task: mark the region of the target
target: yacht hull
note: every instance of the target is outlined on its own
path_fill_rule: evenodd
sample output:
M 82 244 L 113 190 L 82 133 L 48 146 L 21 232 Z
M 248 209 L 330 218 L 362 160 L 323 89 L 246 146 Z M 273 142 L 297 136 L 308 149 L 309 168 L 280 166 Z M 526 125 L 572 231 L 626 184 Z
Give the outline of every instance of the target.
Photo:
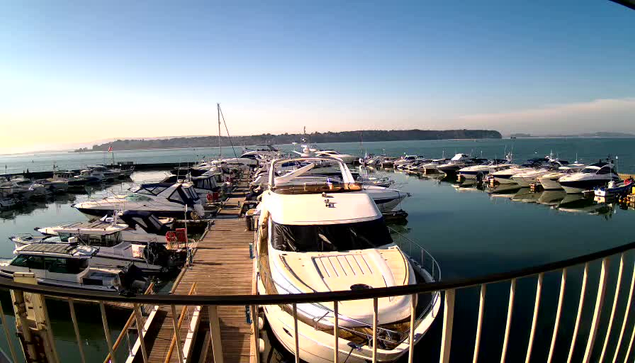
M 559 190 L 563 189 L 563 188 L 558 181 L 558 178 L 552 179 L 554 178 L 539 178 L 539 180 L 544 190 Z
M 324 363 L 333 362 L 335 351 L 333 343 L 334 338 L 331 331 L 322 331 L 298 319 L 299 347 L 299 356 L 301 360 L 310 363 Z M 264 308 L 265 315 L 273 333 L 286 350 L 295 355 L 294 323 L 293 316 L 277 305 L 269 305 Z M 345 362 L 365 363 L 372 359 L 373 349 L 368 345 L 364 345 L 355 349 L 351 347 L 352 342 L 341 337 L 338 340 L 338 356 L 340 362 Z M 391 350 L 377 348 L 377 362 L 393 362 L 408 352 L 409 345 L 407 340 Z M 431 311 L 415 329 L 415 344 L 424 336 L 438 314 L 440 309 L 441 299 L 437 297 Z M 259 279 L 259 291 L 263 291 L 264 287 Z
M 578 194 L 588 190 L 592 190 L 593 188 L 602 186 L 606 186 L 609 180 L 580 180 L 578 181 L 561 181 L 560 184 L 567 194 Z

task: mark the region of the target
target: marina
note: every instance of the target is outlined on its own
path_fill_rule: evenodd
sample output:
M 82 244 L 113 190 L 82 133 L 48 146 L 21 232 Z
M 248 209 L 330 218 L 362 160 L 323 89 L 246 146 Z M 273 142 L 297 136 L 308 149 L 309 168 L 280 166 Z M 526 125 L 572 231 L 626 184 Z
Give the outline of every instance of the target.
M 627 187 L 623 197 L 605 196 L 603 200 L 591 194 L 569 194 L 564 191 L 497 183 L 486 179 L 457 181 L 456 176 L 438 172 L 451 160 L 413 158 L 413 162 L 427 167 L 407 168 L 406 164 L 397 169 L 388 162 L 385 170 L 380 162 L 360 159 L 350 163 L 373 164 L 366 167 L 350 165 L 352 182 L 397 190 L 402 196 L 386 210 L 382 210 L 378 201 L 368 194 L 388 221 L 392 240 L 416 266 L 424 268 L 435 259 L 443 270 L 443 278 L 413 285 L 409 293 L 428 294 L 427 286 L 443 286 L 445 281 L 475 278 L 562 261 L 620 245 L 618 237 L 612 246 L 606 239 L 607 228 L 625 233 L 622 242 L 627 241 L 630 214 Z M 258 195 L 271 185 L 271 176 L 264 177 L 265 182 L 252 183 L 260 173 L 269 173 L 271 155 L 260 161 L 260 170 L 236 165 L 222 172 L 218 163 L 210 163 L 208 169 L 219 170 L 224 180 L 233 180 L 216 196 L 200 198 L 204 211 L 200 215 L 209 226 L 200 236 L 190 237 L 188 264 L 178 275 L 159 284 L 148 297 L 158 301 L 136 305 L 134 297 L 99 296 L 107 303 L 110 316 L 113 308 L 131 311 L 127 323 L 122 320 L 113 327 L 113 353 L 116 360 L 169 361 L 188 359 L 203 361 L 281 362 L 294 359 L 294 344 L 307 347 L 308 326 L 298 326 L 301 339 L 280 343 L 282 329 L 271 327 L 271 317 L 265 314 L 268 294 L 259 293 L 253 277 L 262 275 L 262 250 L 258 246 Z M 366 335 L 368 360 L 388 361 L 407 361 L 421 356 L 440 355 L 441 361 L 452 345 L 442 337 L 448 335 L 448 306 L 454 305 L 461 320 L 484 319 L 476 296 L 466 288 L 436 296 L 435 319 L 428 321 L 428 331 L 416 332 L 418 345 L 408 343 L 408 330 L 403 333 L 404 351 L 393 358 L 373 349 L 373 339 L 388 339 L 382 335 Z M 299 157 L 273 179 L 289 184 L 293 191 L 297 178 L 305 191 L 309 181 L 319 187 L 322 174 L 332 183 L 340 179 L 321 162 L 311 168 L 311 159 Z M 488 360 L 501 354 L 493 341 L 533 330 L 526 319 L 531 309 L 520 301 L 509 309 L 524 311 L 512 330 L 500 329 L 501 317 L 491 316 L 484 321 L 486 326 L 500 326 L 488 335 L 497 339 L 480 342 L 480 359 Z M 617 275 L 629 273 L 606 259 L 603 264 L 588 264 L 584 274 L 577 267 L 570 270 L 568 290 L 582 283 L 601 268 L 607 277 L 604 285 L 619 284 Z M 75 198 L 72 202 L 38 202 L 47 209 L 71 212 L 65 220 L 57 218 L 40 226 L 68 223 L 84 216 L 73 207 L 85 201 L 84 194 L 72 194 Z M 132 181 L 147 189 L 168 178 L 169 172 L 138 171 L 132 174 Z M 111 184 L 88 200 L 139 191 L 139 187 L 125 181 Z M 559 278 L 546 274 L 528 275 L 538 279 L 544 297 L 557 295 Z M 509 301 L 509 292 L 492 282 L 486 296 L 491 306 Z M 531 278 L 511 282 L 513 293 L 531 299 Z M 509 359 L 516 359 L 527 346 L 514 338 L 507 343 Z M 573 334 L 581 328 L 569 325 L 570 314 L 563 312 L 561 334 Z M 320 299 L 344 298 L 336 287 L 333 292 L 313 292 L 318 307 Z M 4 211 L 4 222 L 23 219 L 18 208 Z M 539 344 L 534 349 L 535 355 L 553 354 L 557 357 L 566 353 L 544 349 L 550 345 Z M 475 336 L 466 329 L 454 330 L 455 339 L 475 340 Z M 572 236 L 580 242 L 565 249 L 556 247 L 557 241 L 571 241 Z M 325 197 L 342 208 L 345 194 Z M 553 324 L 553 318 L 542 314 L 534 324 Z M 340 329 L 347 329 L 344 307 L 339 312 Z M 541 227 L 536 229 L 513 219 L 521 217 Z M 352 352 L 342 348 L 339 360 L 351 359 Z M 452 351 L 453 359 L 466 360 L 465 352 Z M 104 344 L 103 340 L 88 343 L 87 351 Z M 598 314 L 606 319 L 610 303 L 604 305 Z M 623 267 L 633 256 L 625 253 L 619 265 Z M 298 299 L 297 316 L 307 308 Z M 368 291 L 378 290 L 377 301 L 382 301 L 382 288 L 374 287 Z M 165 296 L 180 299 L 171 304 L 161 300 Z M 169 245 L 171 233 L 160 229 Z M 473 235 L 474 227 L 483 232 L 480 238 Z M 335 360 L 332 350 L 323 359 Z M 552 311 L 555 305 L 543 306 L 543 311 Z M 183 240 L 177 239 L 174 246 L 183 247 Z M 425 250 L 413 241 L 425 241 Z M 464 226 L 460 229 L 451 227 L 458 221 Z M 623 295 L 615 301 L 624 307 Z M 375 313 L 384 315 L 392 310 L 380 310 Z M 137 339 L 139 331 L 143 331 L 145 339 Z M 320 157 L 330 160 L 334 152 Z M 81 293 L 66 292 L 79 299 Z M 593 322 L 584 318 L 577 325 Z M 118 223 L 132 223 L 124 217 Z M 594 287 L 588 286 L 588 293 L 593 294 Z M 441 270 L 430 275 L 441 277 Z M 569 292 L 567 303 L 576 292 Z M 138 244 L 144 238 L 134 237 Z M 47 232 L 53 227 L 38 229 Z M 576 349 L 575 357 L 583 353 Z M 306 355 L 303 360 L 314 361 Z M 371 319 L 369 330 L 374 331 Z

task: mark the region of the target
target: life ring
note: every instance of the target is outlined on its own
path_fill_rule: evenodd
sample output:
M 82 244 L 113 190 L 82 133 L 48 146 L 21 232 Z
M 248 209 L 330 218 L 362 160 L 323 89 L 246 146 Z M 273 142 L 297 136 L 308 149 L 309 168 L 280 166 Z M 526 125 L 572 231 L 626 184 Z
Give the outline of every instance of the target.
M 206 198 L 208 203 L 212 203 L 214 200 L 214 195 L 213 197 L 212 193 L 207 193 L 207 194 Z

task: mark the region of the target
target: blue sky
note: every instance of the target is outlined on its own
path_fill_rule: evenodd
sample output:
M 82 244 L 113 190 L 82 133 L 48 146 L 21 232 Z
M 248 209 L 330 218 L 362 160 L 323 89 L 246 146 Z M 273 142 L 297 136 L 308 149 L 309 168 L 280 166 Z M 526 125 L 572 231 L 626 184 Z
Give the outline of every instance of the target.
M 7 132 L 0 133 L 0 150 L 73 144 L 121 137 L 215 134 L 215 103 L 220 101 L 233 134 L 300 132 L 305 124 L 309 131 L 406 128 L 493 128 L 505 132 L 529 132 L 539 134 L 598 131 L 635 132 L 635 69 L 635 12 L 607 0 L 581 1 L 516 1 L 452 2 L 438 1 L 388 2 L 354 1 L 234 2 L 230 3 L 137 1 L 9 1 L 0 3 L 0 122 Z

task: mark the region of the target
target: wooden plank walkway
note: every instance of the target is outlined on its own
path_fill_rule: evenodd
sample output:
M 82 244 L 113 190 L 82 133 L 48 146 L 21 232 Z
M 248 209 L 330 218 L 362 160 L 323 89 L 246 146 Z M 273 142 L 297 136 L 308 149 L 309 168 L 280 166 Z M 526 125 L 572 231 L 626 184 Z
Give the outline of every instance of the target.
M 197 245 L 192 266 L 185 270 L 173 289 L 174 294 L 188 294 L 192 284 L 196 283 L 195 294 L 216 295 L 251 294 L 253 285 L 253 261 L 250 257 L 249 245 L 253 240 L 253 232 L 247 230 L 244 219 L 238 218 L 241 204 L 244 199 L 244 187 L 238 190 L 228 199 L 211 228 Z M 247 321 L 244 306 L 226 306 L 218 308 L 224 362 L 255 362 L 255 351 L 252 347 L 253 334 L 251 325 Z M 155 324 L 148 332 L 149 346 L 149 362 L 163 363 L 168 353 L 173 334 L 172 314 L 169 307 L 162 307 Z M 207 334 L 209 330 L 208 310 L 204 307 L 198 334 Z M 211 348 L 206 338 L 201 355 L 208 362 L 213 362 Z M 186 318 L 180 330 L 181 340 L 184 343 L 189 327 L 189 320 Z M 179 362 L 176 348 L 171 356 L 170 362 Z M 198 354 L 191 357 L 190 361 L 199 361 Z M 177 315 L 180 315 L 182 307 L 177 306 Z M 187 312 L 191 315 L 195 307 L 190 307 Z

